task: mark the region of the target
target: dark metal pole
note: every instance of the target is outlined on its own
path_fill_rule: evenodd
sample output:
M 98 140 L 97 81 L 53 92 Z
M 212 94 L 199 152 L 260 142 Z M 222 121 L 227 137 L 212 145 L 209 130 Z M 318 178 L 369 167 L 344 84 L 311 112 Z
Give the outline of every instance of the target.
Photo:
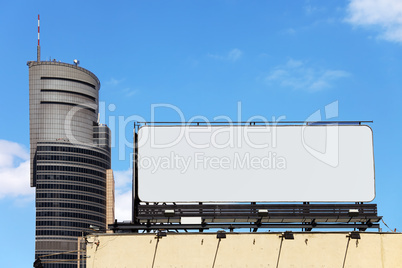
M 138 136 L 137 132 L 139 125 L 134 122 L 134 126 L 133 139 L 134 143 L 133 144 L 133 155 L 134 153 L 133 160 L 133 169 L 132 190 L 132 222 L 136 224 L 137 223 L 139 223 L 138 218 L 137 220 L 138 214 L 138 207 L 139 203 L 138 190 Z

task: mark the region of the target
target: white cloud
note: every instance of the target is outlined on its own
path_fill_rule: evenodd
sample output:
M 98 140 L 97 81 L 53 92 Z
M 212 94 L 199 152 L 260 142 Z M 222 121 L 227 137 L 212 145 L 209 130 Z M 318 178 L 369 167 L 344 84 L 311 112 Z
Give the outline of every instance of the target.
M 115 218 L 119 221 L 127 220 L 131 220 L 132 196 L 132 172 L 131 168 L 123 171 L 114 171 L 115 187 Z
M 285 65 L 281 65 L 274 68 L 266 77 L 266 81 L 271 84 L 277 84 L 283 87 L 287 87 L 298 90 L 305 90 L 310 92 L 314 92 L 322 90 L 328 88 L 332 87 L 333 82 L 338 79 L 350 76 L 348 72 L 341 70 L 328 70 L 316 69 L 306 65 L 306 63 L 297 60 L 289 59 Z
M 234 62 L 240 59 L 242 55 L 243 54 L 241 50 L 237 49 L 234 49 L 230 51 L 227 58 L 229 58 L 227 59 Z
M 33 200 L 34 196 L 34 189 L 30 187 L 30 174 L 29 153 L 23 146 L 17 143 L 5 140 L 0 140 L 0 199 L 10 197 L 16 197 L 25 199 L 27 201 Z
M 288 35 L 295 35 L 296 34 L 296 30 L 293 28 L 288 28 L 283 31 L 281 32 Z
M 380 32 L 379 37 L 386 40 L 396 42 L 402 43 L 402 1 L 398 0 L 351 0 L 347 8 L 348 15 L 345 21 L 357 26 L 369 26 L 379 28 Z
M 112 78 L 109 79 L 111 80 L 106 81 L 106 84 L 112 86 L 116 86 L 118 85 L 126 79 L 116 79 L 112 77 Z
M 320 13 L 326 11 L 326 8 L 324 7 L 315 6 L 310 3 L 310 1 L 307 1 L 307 2 L 304 6 L 305 13 L 308 15 L 311 15 L 316 13 Z
M 303 62 L 301 61 L 290 59 L 289 59 L 286 64 L 287 67 L 290 68 L 295 68 L 299 67 L 303 65 Z
M 228 61 L 235 62 L 237 61 L 242 57 L 243 53 L 240 49 L 235 48 L 231 50 L 226 54 L 228 55 L 224 55 L 210 54 L 210 52 L 207 56 L 215 59 Z
M 34 200 L 34 188 L 30 187 L 30 167 L 28 150 L 21 145 L 17 143 L 5 140 L 0 140 L 0 199 L 7 198 L 14 198 L 17 205 Z M 131 168 L 127 170 L 119 171 L 114 171 L 115 185 L 115 213 L 116 213 L 115 217 L 120 221 L 127 220 L 131 220 L 131 213 L 132 197 L 131 193 L 132 181 L 132 173 Z
M 116 219 L 120 222 L 133 219 L 131 217 L 132 213 L 131 208 L 132 210 L 132 192 L 131 190 L 127 191 L 117 190 L 116 188 L 115 197 L 115 219 Z
M 126 97 L 130 97 L 139 93 L 139 90 L 137 89 L 132 90 L 131 88 L 124 88 L 122 91 L 122 95 L 123 93 Z
M 133 89 L 130 87 L 123 87 L 128 83 L 123 83 L 126 79 L 124 78 L 120 79 L 116 79 L 112 77 L 107 81 L 105 83 L 110 89 L 114 88 L 114 92 L 116 90 L 115 88 L 120 87 L 120 94 L 125 96 L 126 97 L 131 97 L 139 93 L 141 91 L 137 89 Z
M 131 185 L 132 179 L 132 172 L 131 167 L 130 169 L 122 171 L 115 171 L 113 172 L 115 181 L 115 187 L 118 188 L 126 188 Z

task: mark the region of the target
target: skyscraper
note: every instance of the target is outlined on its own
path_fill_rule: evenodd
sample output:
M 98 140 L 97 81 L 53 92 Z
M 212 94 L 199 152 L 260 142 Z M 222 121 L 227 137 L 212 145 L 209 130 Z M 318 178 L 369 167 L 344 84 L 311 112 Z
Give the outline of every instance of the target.
M 110 131 L 107 126 L 98 123 L 98 101 L 100 85 L 99 79 L 91 72 L 74 64 L 69 64 L 55 61 L 40 61 L 40 49 L 38 45 L 38 60 L 26 63 L 29 67 L 30 134 L 30 155 L 31 171 L 30 178 L 32 187 L 36 187 L 36 223 L 35 252 L 36 258 L 45 255 L 53 255 L 42 259 L 59 259 L 57 263 L 47 264 L 43 267 L 77 267 L 77 262 L 71 261 L 61 261 L 77 259 L 77 238 L 90 230 L 90 225 L 99 227 L 101 231 L 106 229 L 106 171 L 111 168 L 110 137 Z M 63 252 L 63 254 L 54 255 Z

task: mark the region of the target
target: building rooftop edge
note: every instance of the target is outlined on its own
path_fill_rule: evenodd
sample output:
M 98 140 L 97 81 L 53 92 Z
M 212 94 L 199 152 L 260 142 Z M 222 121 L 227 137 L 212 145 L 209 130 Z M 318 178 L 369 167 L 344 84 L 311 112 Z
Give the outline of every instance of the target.
M 158 233 L 101 233 L 93 232 L 95 233 L 90 233 L 85 237 L 98 236 L 111 236 L 115 235 L 120 236 L 156 236 Z M 353 231 L 326 231 L 320 232 L 318 231 L 314 232 L 308 231 L 310 232 L 302 231 L 290 231 L 294 234 L 308 235 L 323 234 L 348 235 Z M 284 233 L 286 231 L 264 232 L 234 232 L 224 231 L 228 235 L 279 235 Z M 182 236 L 189 235 L 216 235 L 219 231 L 214 231 L 212 232 L 183 232 L 179 233 L 171 232 L 167 232 L 167 235 L 171 236 L 172 235 L 178 235 Z M 359 234 L 366 235 L 382 234 L 393 235 L 402 235 L 402 232 L 395 232 L 363 231 L 358 231 Z
M 95 79 L 100 89 L 100 81 L 96 75 L 90 71 L 86 69 L 79 66 L 74 65 L 76 64 L 71 64 L 62 62 L 52 61 L 29 61 L 28 60 L 27 65 L 29 68 L 33 66 L 40 65 L 56 65 L 68 67 L 77 69 L 86 73 Z

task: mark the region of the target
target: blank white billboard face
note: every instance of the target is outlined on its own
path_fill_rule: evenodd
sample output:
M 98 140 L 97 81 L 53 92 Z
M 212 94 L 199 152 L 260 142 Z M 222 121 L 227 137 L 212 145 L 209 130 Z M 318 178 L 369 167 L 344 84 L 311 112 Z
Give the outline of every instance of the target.
M 368 126 L 352 125 L 319 125 L 313 126 L 299 125 L 291 126 L 287 125 L 277 126 L 144 126 L 138 130 L 138 192 L 140 200 L 151 202 L 358 202 L 368 202 L 375 198 L 373 144 L 372 130 Z

